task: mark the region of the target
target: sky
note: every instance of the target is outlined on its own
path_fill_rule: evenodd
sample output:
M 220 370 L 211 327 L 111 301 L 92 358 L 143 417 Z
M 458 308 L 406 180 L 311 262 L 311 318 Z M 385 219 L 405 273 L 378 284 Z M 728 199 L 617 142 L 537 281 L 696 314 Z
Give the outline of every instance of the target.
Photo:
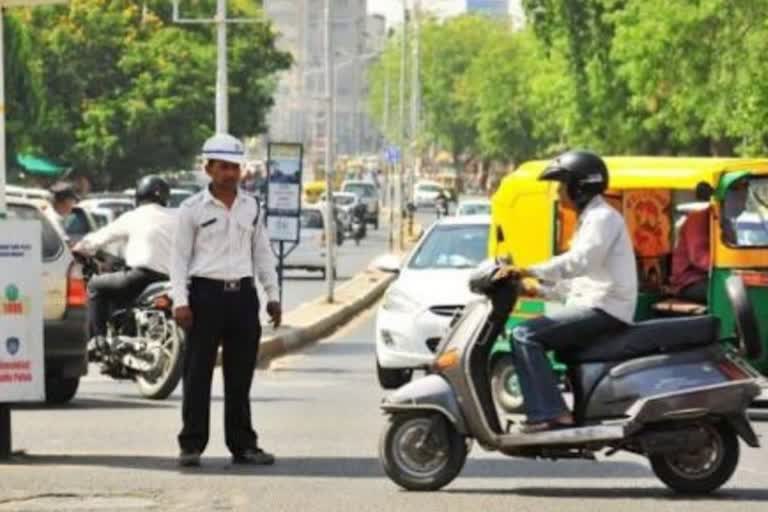
M 370 14 L 382 14 L 386 17 L 388 26 L 402 22 L 402 0 L 368 0 L 368 10 Z

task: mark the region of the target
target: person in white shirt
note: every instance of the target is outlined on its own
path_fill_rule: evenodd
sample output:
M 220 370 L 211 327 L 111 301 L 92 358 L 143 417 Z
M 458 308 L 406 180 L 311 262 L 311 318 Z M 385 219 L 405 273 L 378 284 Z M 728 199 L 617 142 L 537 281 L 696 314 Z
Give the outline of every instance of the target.
M 136 208 L 124 214 L 103 228 L 86 236 L 73 248 L 74 252 L 92 255 L 112 242 L 119 241 L 125 242 L 125 261 L 128 268 L 117 272 L 96 275 L 88 282 L 88 322 L 92 348 L 107 351 L 111 349 L 106 338 L 107 323 L 113 306 L 131 304 L 151 283 L 168 280 L 172 238 L 176 220 L 174 211 L 166 207 L 170 194 L 170 185 L 158 176 L 146 176 L 137 183 L 135 194 Z
M 596 337 L 620 330 L 633 322 L 638 290 L 637 270 L 633 246 L 623 216 L 600 195 L 609 187 L 607 166 L 599 156 L 585 151 L 570 151 L 555 159 L 541 175 L 539 180 L 559 182 L 559 200 L 564 206 L 574 208 L 579 212 L 578 226 L 568 251 L 527 269 L 512 269 L 524 278 L 535 278 L 524 282 L 525 293 L 530 296 L 542 296 L 549 299 L 565 299 L 565 309 L 525 322 L 512 330 L 518 377 L 524 398 L 528 421 L 523 432 L 535 432 L 572 425 L 573 419 L 558 389 L 556 378 L 545 354 L 546 350 L 571 350 L 592 342 Z
M 250 389 L 256 364 L 261 333 L 259 314 L 260 307 L 255 282 L 257 278 L 264 288 L 268 299 L 266 308 L 273 324 L 279 327 L 281 320 L 276 264 L 258 202 L 238 189 L 245 152 L 242 142 L 228 134 L 216 134 L 205 142 L 203 149 L 206 173 L 212 178 L 209 187 L 182 203 L 172 253 L 171 277 L 175 320 L 187 333 L 183 382 L 182 429 L 178 437 L 180 448 L 179 465 L 196 467 L 208 442 L 212 374 L 220 342 L 222 347 L 225 394 L 224 406 L 226 443 L 236 464 L 273 464 L 275 457 L 259 448 L 251 420 Z

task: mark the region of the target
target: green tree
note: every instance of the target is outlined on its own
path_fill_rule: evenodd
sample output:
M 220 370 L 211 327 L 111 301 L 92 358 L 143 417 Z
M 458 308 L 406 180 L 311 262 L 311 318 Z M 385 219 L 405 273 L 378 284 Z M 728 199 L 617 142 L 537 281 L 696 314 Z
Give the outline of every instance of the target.
M 146 2 L 123 0 L 72 0 L 68 6 L 36 9 L 29 15 L 29 23 L 36 35 L 40 51 L 39 59 L 47 94 L 47 108 L 35 138 L 47 153 L 71 161 L 77 172 L 89 175 L 106 185 L 131 183 L 138 174 L 190 165 L 204 138 L 214 130 L 215 43 L 212 26 L 171 24 L 169 2 Z M 290 66 L 290 56 L 275 49 L 275 36 L 269 22 L 261 22 L 231 29 L 230 42 L 230 100 L 233 132 L 237 135 L 255 135 L 264 130 L 266 113 L 271 106 L 275 72 Z M 184 16 L 210 16 L 214 2 L 196 2 Z

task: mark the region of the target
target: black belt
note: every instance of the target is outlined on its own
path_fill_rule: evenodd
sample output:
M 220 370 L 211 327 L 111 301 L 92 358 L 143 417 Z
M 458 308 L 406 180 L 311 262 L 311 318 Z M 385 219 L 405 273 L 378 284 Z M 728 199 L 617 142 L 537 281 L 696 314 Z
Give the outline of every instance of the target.
M 239 279 L 229 280 L 220 280 L 197 277 L 191 277 L 191 284 L 194 286 L 201 286 L 223 292 L 236 292 L 242 289 L 248 289 L 253 288 L 254 285 L 252 277 L 244 277 Z

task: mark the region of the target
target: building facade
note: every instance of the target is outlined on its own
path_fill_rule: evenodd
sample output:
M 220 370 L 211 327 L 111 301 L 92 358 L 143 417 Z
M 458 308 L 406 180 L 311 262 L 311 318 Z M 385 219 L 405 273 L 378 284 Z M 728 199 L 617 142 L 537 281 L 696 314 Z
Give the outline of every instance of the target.
M 308 156 L 314 161 L 323 161 L 326 135 L 325 72 L 325 0 L 263 0 L 264 11 L 279 33 L 278 47 L 294 55 L 294 66 L 281 75 L 272 111 L 269 120 L 269 138 L 273 140 L 296 141 L 304 143 Z M 383 47 L 386 36 L 386 21 L 380 16 L 368 16 L 367 11 L 367 0 L 334 0 L 332 31 L 336 90 L 335 126 L 336 154 L 357 154 L 376 151 L 380 136 L 366 113 L 366 102 L 368 87 L 366 80 L 367 69 Z

